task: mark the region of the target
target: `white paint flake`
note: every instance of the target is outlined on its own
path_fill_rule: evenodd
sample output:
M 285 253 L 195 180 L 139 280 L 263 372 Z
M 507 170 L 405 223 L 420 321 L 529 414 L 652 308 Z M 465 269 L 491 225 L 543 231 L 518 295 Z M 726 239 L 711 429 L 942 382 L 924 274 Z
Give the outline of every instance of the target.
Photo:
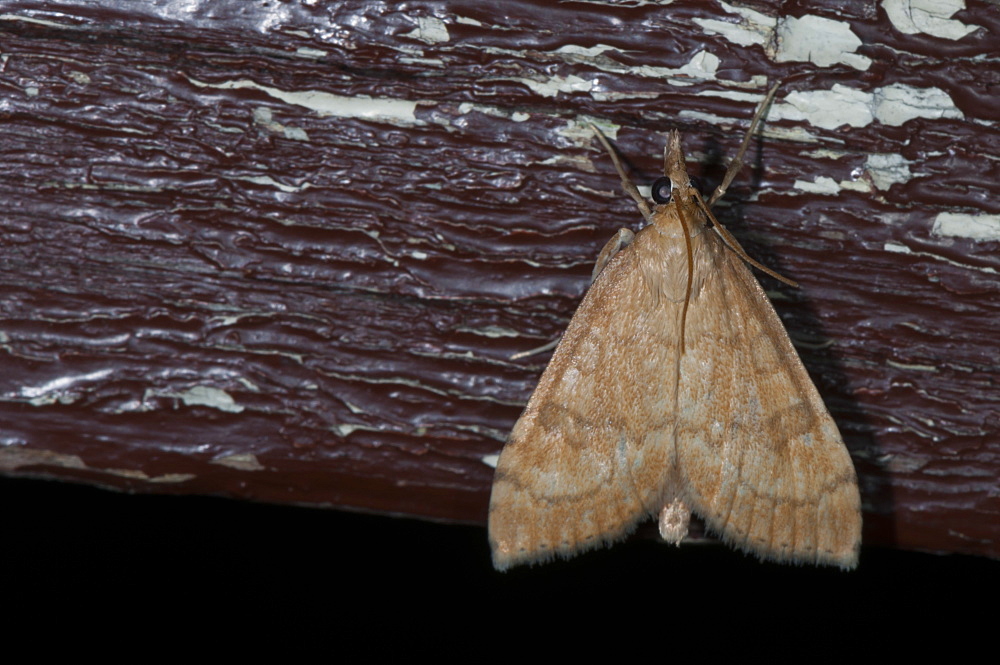
M 5 446 L 0 449 L 0 469 L 5 471 L 16 470 L 23 466 L 36 466 L 41 465 L 77 469 L 86 469 L 86 465 L 80 457 L 76 455 L 59 453 L 47 450 L 42 450 L 27 448 L 20 445 L 16 446 Z
M 499 454 L 492 454 L 490 455 L 486 455 L 481 458 L 481 461 L 488 466 L 495 469 L 497 465 L 499 457 Z
M 640 76 L 656 79 L 675 86 L 688 86 L 700 81 L 715 79 L 720 63 L 718 56 L 706 50 L 695 52 L 687 63 L 677 68 L 627 65 L 612 58 L 608 52 L 619 52 L 616 48 L 602 44 L 585 47 L 568 43 L 553 51 L 568 63 L 584 63 L 596 70 Z M 595 100 L 603 101 L 639 97 L 656 97 L 658 93 L 645 92 L 639 93 L 601 90 L 598 78 L 585 79 L 574 75 L 565 76 L 557 75 L 546 77 L 543 72 L 526 72 L 525 76 L 494 80 L 510 80 L 524 84 L 539 95 L 553 97 L 560 93 L 590 93 Z M 487 52 L 496 55 L 519 54 L 523 52 L 488 47 Z
M 912 162 L 897 154 L 875 153 L 867 155 L 865 170 L 871 179 L 873 184 L 877 189 L 886 191 L 894 184 L 907 183 L 913 176 L 909 167 Z
M 957 237 L 971 239 L 975 241 L 1000 241 L 1000 215 L 992 215 L 984 214 L 976 215 L 959 213 L 943 212 L 937 215 L 933 224 L 931 234 L 939 236 Z
M 52 21 L 15 14 L 6 13 L 4 14 L 0 14 L 0 21 L 16 21 L 39 25 L 47 27 L 65 28 L 70 27 L 65 23 L 60 23 Z
M 589 47 L 585 47 L 574 44 L 568 44 L 555 49 L 554 53 L 564 55 L 579 56 L 579 60 L 592 59 L 602 55 L 608 51 L 616 51 L 617 49 L 605 44 L 599 44 Z
M 288 91 L 262 85 L 250 80 L 243 79 L 218 83 L 208 83 L 187 77 L 190 82 L 197 87 L 221 89 L 255 89 L 283 102 L 307 108 L 323 116 L 348 117 L 401 125 L 416 125 L 424 124 L 415 117 L 417 103 L 412 101 L 384 98 L 374 98 L 360 95 L 352 97 L 341 96 L 316 90 Z
M 728 90 L 721 90 L 711 89 L 698 92 L 696 96 L 703 96 L 727 99 L 750 103 L 754 105 L 755 107 L 761 103 L 765 96 L 764 94 L 757 92 L 748 92 Z M 761 87 L 768 85 L 764 80 Z
M 831 195 L 839 193 L 841 189 L 840 185 L 832 178 L 824 176 L 820 176 L 815 178 L 812 182 L 800 180 L 794 181 L 794 187 L 805 192 L 823 195 Z
M 418 24 L 414 30 L 401 36 L 418 40 L 430 44 L 435 44 L 449 41 L 450 37 L 447 26 L 445 22 L 433 16 L 417 18 Z
M 848 23 L 811 15 L 777 18 L 750 9 L 737 7 L 721 2 L 721 9 L 737 17 L 732 21 L 693 18 L 693 21 L 709 34 L 719 34 L 728 41 L 743 46 L 760 45 L 776 62 L 811 62 L 822 67 L 845 64 L 861 71 L 867 70 L 871 64 L 871 59 L 856 52 L 862 43 Z
M 894 242 L 887 242 L 882 246 L 886 251 L 896 253 L 906 254 L 919 257 L 924 257 L 932 261 L 939 262 L 958 267 L 964 270 L 976 270 L 983 273 L 997 275 L 1000 271 L 990 267 L 981 265 L 971 265 L 957 261 L 947 259 L 940 255 L 929 252 L 918 252 L 904 245 Z M 996 233 L 1000 233 L 1000 227 L 995 227 Z M 997 216 L 985 216 L 994 218 Z
M 280 134 L 291 140 L 308 141 L 308 136 L 306 132 L 300 128 L 284 125 L 273 120 L 273 115 L 270 109 L 266 107 L 259 107 L 254 110 L 253 114 L 254 122 L 277 134 Z
M 951 17 L 957 12 L 965 9 L 966 5 L 965 0 L 882 0 L 882 5 L 894 27 L 904 34 L 924 34 L 945 39 L 958 40 L 979 29 L 982 26 L 965 24 L 958 20 L 952 20 Z
M 535 93 L 545 97 L 555 97 L 558 93 L 590 92 L 598 85 L 595 79 L 587 80 L 574 75 L 564 76 L 553 76 L 543 80 L 536 80 L 526 77 L 517 79 Z
M 577 63 L 584 62 L 599 70 L 641 76 L 658 79 L 665 79 L 670 85 L 686 86 L 695 83 L 690 79 L 703 80 L 715 79 L 720 62 L 719 57 L 705 49 L 694 53 L 688 62 L 677 68 L 627 65 L 607 55 L 608 52 L 619 52 L 616 48 L 602 44 L 586 47 L 571 44 L 563 46 L 553 52 L 560 55 L 566 62 Z
M 179 483 L 195 478 L 195 474 L 164 474 L 159 476 L 151 477 L 141 470 L 90 467 L 77 455 L 64 454 L 46 450 L 32 449 L 19 446 L 5 446 L 0 449 L 0 470 L 6 471 L 19 469 L 24 466 L 53 466 L 74 469 L 86 469 L 117 476 L 139 479 L 157 483 Z
M 578 145 L 593 147 L 594 133 L 589 125 L 594 124 L 606 138 L 612 141 L 616 140 L 620 126 L 603 119 L 586 116 L 579 116 L 573 120 L 569 121 L 563 128 L 556 130 L 558 134 Z
M 692 20 L 708 34 L 718 34 L 724 37 L 727 41 L 742 46 L 759 45 L 766 46 L 772 41 L 777 24 L 777 19 L 751 9 L 739 7 L 735 7 L 724 2 L 720 2 L 721 8 L 728 13 L 737 15 L 738 19 L 732 22 L 713 19 L 704 19 L 696 18 Z
M 290 193 L 304 191 L 313 187 L 311 183 L 306 182 L 299 186 L 287 185 L 276 180 L 269 175 L 238 178 L 238 179 L 264 186 L 273 187 L 283 192 Z
M 206 406 L 228 412 L 237 413 L 244 411 L 244 406 L 236 404 L 235 400 L 224 390 L 208 386 L 195 386 L 185 391 L 168 395 L 179 398 L 188 406 Z M 167 392 L 162 394 L 168 396 Z
M 957 108 L 948 93 L 938 88 L 915 88 L 901 83 L 874 90 L 874 115 L 883 124 L 891 126 L 900 126 L 912 118 L 963 118 L 964 114 Z
M 520 333 L 514 329 L 498 326 L 489 325 L 480 328 L 461 326 L 456 327 L 456 332 L 463 332 L 483 336 L 490 338 L 515 338 L 520 336 Z
M 479 104 L 475 104 L 466 102 L 459 105 L 458 110 L 459 114 L 464 115 L 474 112 L 480 113 L 486 115 L 508 119 L 514 122 L 523 122 L 529 120 L 531 116 L 527 113 L 519 111 L 512 111 L 508 109 L 494 106 Z
M 255 455 L 247 453 L 223 455 L 210 460 L 210 464 L 216 464 L 244 471 L 259 471 L 267 469 L 264 465 L 260 464 Z
M 893 242 L 892 241 L 884 243 L 883 248 L 886 251 L 894 253 L 909 254 L 914 253 L 908 247 L 899 243 Z
M 681 86 L 692 85 L 695 81 L 686 80 L 689 78 L 699 80 L 710 80 L 715 78 L 721 60 L 717 56 L 710 52 L 703 50 L 694 54 L 689 62 L 681 67 L 676 69 L 643 66 L 638 68 L 641 74 L 649 76 L 666 78 L 670 84 Z
M 327 55 L 327 51 L 322 50 L 309 47 L 300 47 L 296 49 L 296 54 L 300 57 L 311 59 L 317 59 L 325 57 Z
M 899 126 L 913 118 L 960 118 L 964 117 L 946 92 L 937 88 L 916 88 L 900 84 L 895 84 L 867 92 L 837 84 L 829 90 L 797 91 L 788 94 L 780 104 L 776 102 L 769 115 L 770 120 L 804 120 L 815 126 L 825 129 L 833 129 L 841 126 L 864 127 L 876 121 L 889 126 Z
M 870 192 L 874 189 L 885 191 L 895 184 L 905 183 L 911 180 L 914 176 L 909 167 L 913 163 L 897 154 L 875 153 L 867 156 L 863 169 L 855 169 L 852 173 L 853 179 L 842 180 L 838 181 L 830 177 L 824 176 L 815 177 L 812 181 L 796 180 L 793 187 L 802 192 L 824 195 L 835 195 L 843 191 Z M 823 156 L 828 158 L 841 159 L 847 155 L 841 154 L 832 154 Z M 862 173 L 867 175 L 867 178 L 861 178 Z
M 781 102 L 773 105 L 768 117 L 771 121 L 783 119 L 804 120 L 815 126 L 825 129 L 833 129 L 846 124 L 853 127 L 863 127 L 872 123 L 874 119 L 872 109 L 872 94 L 837 84 L 829 90 L 796 91 L 789 93 Z
M 863 43 L 853 32 L 848 23 L 811 15 L 807 15 L 800 18 L 790 17 L 782 18 L 777 26 L 778 47 L 775 56 L 776 62 L 789 62 L 793 61 L 810 62 L 822 67 L 827 67 L 838 64 L 845 64 L 861 71 L 867 70 L 871 64 L 870 58 L 857 54 L 857 50 Z

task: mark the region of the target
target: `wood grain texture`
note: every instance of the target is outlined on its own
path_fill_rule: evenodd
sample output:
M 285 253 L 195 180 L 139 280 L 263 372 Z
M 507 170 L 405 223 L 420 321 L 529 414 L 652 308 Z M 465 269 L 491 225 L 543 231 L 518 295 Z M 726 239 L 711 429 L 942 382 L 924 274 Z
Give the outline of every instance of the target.
M 639 180 L 659 172 L 663 131 L 682 130 L 692 172 L 711 185 L 768 83 L 785 81 L 762 140 L 717 213 L 752 256 L 801 283 L 800 291 L 764 284 L 856 461 L 865 513 L 865 543 L 997 556 L 1000 522 L 996 338 L 1000 89 L 993 61 L 1000 19 L 990 3 L 973 2 L 949 19 L 973 29 L 959 38 L 905 32 L 881 4 L 752 2 L 744 7 L 682 0 L 668 5 L 518 2 L 491 9 L 473 2 L 371 3 L 134 3 L 108 2 L 6 2 L 0 24 L 0 235 L 0 466 L 9 474 L 51 477 L 143 492 L 207 493 L 485 524 L 491 469 L 482 459 L 498 452 L 549 358 L 510 361 L 510 356 L 558 337 L 580 300 L 599 249 L 634 213 L 586 126 L 592 120 L 607 128 Z M 840 37 L 838 51 L 809 55 L 797 47 L 809 16 Z

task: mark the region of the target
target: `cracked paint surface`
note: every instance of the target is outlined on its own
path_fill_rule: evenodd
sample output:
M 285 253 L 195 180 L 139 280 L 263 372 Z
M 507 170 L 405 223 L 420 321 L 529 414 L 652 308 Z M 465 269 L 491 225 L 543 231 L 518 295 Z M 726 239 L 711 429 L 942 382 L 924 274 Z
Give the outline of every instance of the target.
M 514 357 L 557 338 L 588 284 L 593 260 L 608 236 L 640 222 L 589 122 L 615 142 L 643 193 L 662 167 L 663 133 L 679 127 L 692 171 L 716 184 L 764 92 L 779 76 L 785 80 L 762 132 L 717 213 L 752 255 L 804 284 L 798 292 L 767 286 L 858 461 L 869 516 L 893 522 L 892 537 L 916 547 L 953 551 L 996 538 L 974 473 L 997 468 L 992 362 L 995 355 L 998 144 L 1000 114 L 987 37 L 995 21 L 983 5 L 941 0 L 808 7 L 791 17 L 784 6 L 707 3 L 515 3 L 500 13 L 476 3 L 181 3 L 124 4 L 102 0 L 81 13 L 65 2 L 59 12 L 28 8 L 0 15 L 3 132 L 4 260 L 0 266 L 0 344 L 5 371 L 0 380 L 0 457 L 12 471 L 140 491 L 208 493 L 472 522 L 483 520 L 493 458 L 545 364 L 545 357 Z

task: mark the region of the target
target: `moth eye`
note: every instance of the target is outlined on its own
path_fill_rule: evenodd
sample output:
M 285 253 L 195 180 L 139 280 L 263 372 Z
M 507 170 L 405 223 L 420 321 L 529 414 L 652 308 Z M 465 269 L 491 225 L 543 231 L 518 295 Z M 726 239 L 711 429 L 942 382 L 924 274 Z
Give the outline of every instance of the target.
M 651 196 L 654 201 L 659 204 L 668 204 L 671 198 L 672 186 L 671 180 L 666 177 L 661 177 L 652 183 L 651 192 Z

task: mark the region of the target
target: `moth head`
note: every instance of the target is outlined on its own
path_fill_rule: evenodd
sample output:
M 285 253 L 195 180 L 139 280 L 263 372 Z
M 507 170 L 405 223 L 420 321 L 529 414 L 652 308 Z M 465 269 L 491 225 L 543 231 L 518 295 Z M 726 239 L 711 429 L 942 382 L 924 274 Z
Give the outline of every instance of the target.
M 672 198 L 680 192 L 686 193 L 694 186 L 687 173 L 679 132 L 675 130 L 670 132 L 664 155 L 664 176 L 654 182 L 651 189 L 651 196 L 655 203 L 662 205 L 670 202 Z

